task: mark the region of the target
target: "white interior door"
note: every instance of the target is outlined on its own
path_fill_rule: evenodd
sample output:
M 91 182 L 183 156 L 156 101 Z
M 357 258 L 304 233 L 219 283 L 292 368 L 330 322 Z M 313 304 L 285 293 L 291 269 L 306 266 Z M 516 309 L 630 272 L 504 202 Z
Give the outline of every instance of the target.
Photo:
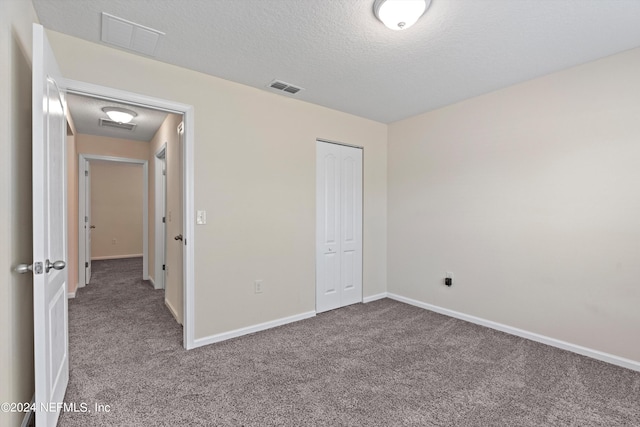
M 317 141 L 316 154 L 316 312 L 322 312 L 362 301 L 362 150 L 357 148 Z
M 154 174 L 155 218 L 155 258 L 154 285 L 155 289 L 165 289 L 166 241 L 166 146 L 164 146 L 155 154 L 154 163 Z
M 84 185 L 85 194 L 84 200 L 85 206 L 84 231 L 85 241 L 84 247 L 85 251 L 85 285 L 90 283 L 92 269 L 91 256 L 91 244 L 92 230 L 96 227 L 92 224 L 91 215 L 91 183 L 90 162 L 87 160 L 85 164 L 85 187 Z
M 66 291 L 68 278 L 65 262 L 67 253 L 66 240 L 66 223 L 65 146 L 66 124 L 64 98 L 56 83 L 61 77 L 56 61 L 42 26 L 33 24 L 33 125 L 33 214 L 34 352 L 36 423 L 39 427 L 56 426 L 60 408 L 55 404 L 63 401 L 69 377 L 67 300 Z
M 161 288 L 166 290 L 166 264 L 167 242 L 167 228 L 166 217 L 167 213 L 166 202 L 167 198 L 166 157 L 162 157 L 161 194 L 161 213 L 162 217 L 161 230 L 161 258 L 162 262 L 161 281 Z

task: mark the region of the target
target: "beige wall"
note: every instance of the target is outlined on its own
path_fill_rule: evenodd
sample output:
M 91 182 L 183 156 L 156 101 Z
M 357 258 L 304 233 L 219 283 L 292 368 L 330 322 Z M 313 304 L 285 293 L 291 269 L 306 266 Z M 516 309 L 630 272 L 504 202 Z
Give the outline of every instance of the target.
M 83 134 L 77 134 L 77 150 L 79 154 L 88 154 L 146 160 L 148 160 L 149 154 L 149 143 L 145 142 L 123 139 L 105 137 Z M 60 64 L 61 59 L 57 60 Z
M 322 138 L 364 146 L 364 296 L 386 291 L 386 125 L 166 64 L 54 32 L 47 32 L 65 77 L 194 105 L 195 112 L 195 208 L 208 210 L 208 224 L 195 227 L 195 296 L 196 338 L 202 337 L 313 310 L 315 306 L 315 139 Z M 264 279 L 265 292 L 257 295 L 252 292 L 254 279 Z
M 96 226 L 91 235 L 91 259 L 109 259 L 113 258 L 143 256 L 143 165 L 96 160 L 90 160 L 91 205 L 91 225 Z
M 633 360 L 640 362 L 640 288 L 637 281 L 640 276 L 640 199 L 637 194 L 640 177 L 640 48 L 613 56 L 389 125 L 389 292 Z M 441 283 L 446 271 L 454 272 L 454 286 L 448 289 Z
M 165 259 L 166 265 L 165 302 L 170 308 L 179 323 L 183 324 L 183 315 L 182 242 L 173 240 L 175 235 L 184 234 L 182 227 L 182 219 L 181 156 L 177 127 L 182 120 L 182 115 L 170 114 L 150 142 L 149 159 L 149 259 L 149 274 L 155 281 L 155 216 L 155 155 L 166 143 L 167 198 L 166 202 L 167 210 L 166 226 L 167 230 L 167 242 Z
M 31 153 L 31 91 L 32 23 L 38 21 L 30 1 L 21 0 L 1 0 L 0 5 L 0 93 L 0 138 L 3 154 L 0 158 L 0 232 L 2 239 L 0 250 L 0 402 L 30 402 L 34 392 L 33 359 L 33 325 L 32 278 L 30 274 L 18 275 L 12 270 L 19 263 L 31 263 L 32 256 Z M 25 414 L 0 412 L 0 426 L 19 426 Z

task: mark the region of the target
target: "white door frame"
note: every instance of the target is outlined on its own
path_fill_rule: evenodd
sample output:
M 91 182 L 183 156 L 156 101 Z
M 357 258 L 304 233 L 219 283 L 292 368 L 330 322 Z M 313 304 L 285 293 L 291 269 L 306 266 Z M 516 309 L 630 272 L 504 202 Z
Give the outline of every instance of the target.
M 78 182 L 79 188 L 78 218 L 79 218 L 78 224 L 79 228 L 78 239 L 79 246 L 78 255 L 78 259 L 79 281 L 81 271 L 84 275 L 85 263 L 92 261 L 86 259 L 85 236 L 86 230 L 84 219 L 86 215 L 86 204 L 91 201 L 85 200 L 87 191 L 86 186 L 85 174 L 87 162 L 93 160 L 107 161 L 111 162 L 142 165 L 143 169 L 143 270 L 143 280 L 149 280 L 148 267 L 148 164 L 147 160 L 109 156 L 96 155 L 84 153 L 79 153 L 78 157 L 79 169 L 79 178 Z M 80 281 L 83 287 L 86 285 L 86 276 L 85 279 Z
M 183 261 L 183 302 L 183 346 L 187 349 L 195 348 L 195 321 L 194 256 L 194 217 L 194 131 L 195 127 L 193 106 L 176 102 L 83 82 L 67 79 L 62 79 L 59 83 L 67 92 L 118 102 L 122 102 L 182 115 L 184 124 L 183 164 L 186 165 L 183 169 L 183 232 L 184 236 Z
M 155 184 L 154 188 L 155 210 L 155 225 L 154 234 L 155 238 L 154 275 L 154 289 L 165 289 L 165 272 L 163 268 L 166 257 L 166 223 L 162 219 L 166 213 L 166 184 L 165 180 L 166 156 L 167 144 L 165 141 L 154 154 L 154 180 Z

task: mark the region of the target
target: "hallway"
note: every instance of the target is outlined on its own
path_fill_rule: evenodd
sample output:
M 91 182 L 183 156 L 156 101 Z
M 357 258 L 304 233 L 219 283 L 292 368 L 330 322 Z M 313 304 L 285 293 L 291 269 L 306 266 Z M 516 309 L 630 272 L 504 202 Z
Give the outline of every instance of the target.
M 70 379 L 64 402 L 76 404 L 77 412 L 65 412 L 60 416 L 59 426 L 92 425 L 123 425 L 131 422 L 131 414 L 150 408 L 157 403 L 158 395 L 150 396 L 140 393 L 144 389 L 162 393 L 152 385 L 153 378 L 161 374 L 162 365 L 169 362 L 162 355 L 180 353 L 182 349 L 182 327 L 177 324 L 164 304 L 164 290 L 154 290 L 150 282 L 142 280 L 142 258 L 92 261 L 92 284 L 80 289 L 76 298 L 69 300 L 69 331 Z M 95 404 L 108 406 L 109 413 L 95 413 Z M 83 413 L 83 402 L 91 413 Z

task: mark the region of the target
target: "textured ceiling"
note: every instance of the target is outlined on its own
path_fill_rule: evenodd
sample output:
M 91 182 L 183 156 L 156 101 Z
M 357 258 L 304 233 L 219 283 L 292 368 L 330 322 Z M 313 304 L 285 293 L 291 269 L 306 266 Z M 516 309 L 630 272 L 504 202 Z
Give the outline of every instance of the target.
M 434 0 L 424 16 L 407 31 L 390 31 L 372 13 L 372 0 L 33 0 L 40 22 L 48 28 L 100 44 L 102 11 L 167 33 L 158 46 L 156 59 L 266 90 L 266 85 L 275 78 L 305 88 L 296 98 L 378 121 L 388 123 L 556 71 L 640 46 L 640 0 Z
M 67 94 L 67 104 L 77 133 L 148 142 L 151 140 L 167 116 L 166 112 L 135 106 L 88 97 L 75 94 Z M 108 119 L 107 115 L 101 109 L 108 106 L 125 108 L 133 111 L 139 114 L 131 121 L 137 125 L 132 131 L 116 128 L 99 126 L 99 119 L 102 118 Z

